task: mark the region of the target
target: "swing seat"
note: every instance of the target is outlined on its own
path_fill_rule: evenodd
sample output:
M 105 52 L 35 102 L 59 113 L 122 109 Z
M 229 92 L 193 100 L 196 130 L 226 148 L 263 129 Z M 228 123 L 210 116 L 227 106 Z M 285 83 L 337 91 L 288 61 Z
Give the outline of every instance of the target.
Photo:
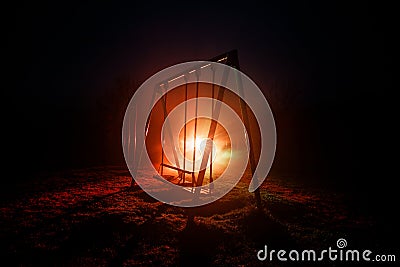
M 188 187 L 182 186 L 181 189 L 189 193 L 194 194 L 196 190 L 195 191 L 195 187 Z M 153 175 L 153 177 L 160 181 L 164 183 L 168 183 L 168 182 L 163 176 L 157 175 Z M 212 190 L 210 188 L 208 189 L 201 189 L 200 192 L 201 195 L 210 195 Z
M 179 172 L 180 172 L 188 174 L 192 174 L 195 172 L 185 170 L 174 166 L 163 163 L 162 163 L 159 165 L 165 167 L 176 170 Z
M 195 185 L 196 184 L 194 172 L 179 168 L 168 164 L 162 163 L 161 162 L 160 166 L 172 169 L 178 171 L 178 177 L 182 178 L 178 181 L 178 183 L 176 184 L 183 186 L 189 186 L 193 188 Z M 185 183 L 185 174 L 188 174 L 192 176 L 192 182 L 190 183 Z

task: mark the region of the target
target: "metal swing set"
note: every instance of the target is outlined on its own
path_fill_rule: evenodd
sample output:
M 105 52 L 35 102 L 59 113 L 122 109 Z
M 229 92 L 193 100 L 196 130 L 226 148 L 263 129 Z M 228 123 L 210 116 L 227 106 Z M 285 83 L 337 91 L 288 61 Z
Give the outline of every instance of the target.
M 177 185 L 181 185 L 186 191 L 191 192 L 196 196 L 203 194 L 212 194 L 212 183 L 214 179 L 213 172 L 213 142 L 215 135 L 221 108 L 221 103 L 224 97 L 225 87 L 213 84 L 211 91 L 212 99 L 217 100 L 211 107 L 212 118 L 208 132 L 205 148 L 202 155 L 201 163 L 201 167 L 199 171 L 195 171 L 196 155 L 196 142 L 193 142 L 193 166 L 191 170 L 186 166 L 187 146 L 187 117 L 188 85 L 186 82 L 184 90 L 184 94 L 185 102 L 184 107 L 183 146 L 183 155 L 184 159 L 182 164 L 179 162 L 176 148 L 172 148 L 173 156 L 173 163 L 166 162 L 164 149 L 161 149 L 161 162 L 159 166 L 159 172 L 160 176 L 154 177 L 166 182 L 164 175 L 164 169 L 176 170 L 178 175 L 174 178 L 177 179 Z M 239 96 L 239 101 L 242 120 L 247 131 L 249 144 L 249 161 L 252 174 L 255 172 L 257 163 L 253 151 L 253 145 L 250 127 L 250 123 L 245 101 Z M 208 61 L 224 64 L 240 70 L 239 65 L 237 50 L 233 50 L 216 57 Z M 157 94 L 161 94 L 161 103 L 165 122 L 168 115 L 167 104 L 167 95 L 164 88 L 168 83 L 180 78 L 184 78 L 184 75 L 177 75 L 176 77 L 172 77 L 166 82 L 158 86 L 153 94 L 153 100 Z M 195 108 L 194 125 L 193 140 L 196 140 L 198 128 L 198 120 L 197 113 L 198 109 L 199 87 L 199 80 L 195 84 Z M 209 169 L 209 189 L 200 188 L 203 184 L 207 169 Z M 255 192 L 256 203 L 258 207 L 261 207 L 261 198 L 258 188 Z M 239 94 L 243 96 L 243 85 L 239 76 L 237 82 Z M 166 122 L 165 129 L 169 137 L 172 139 L 171 126 Z M 151 112 L 146 124 L 146 138 L 149 130 L 152 114 Z M 224 73 L 222 77 L 222 84 L 226 84 L 228 74 Z M 187 175 L 191 177 L 191 183 L 186 183 Z M 198 67 L 205 68 L 211 64 Z M 162 143 L 166 137 L 162 136 Z M 205 168 L 209 160 L 209 167 Z M 196 72 L 193 70 L 188 73 Z

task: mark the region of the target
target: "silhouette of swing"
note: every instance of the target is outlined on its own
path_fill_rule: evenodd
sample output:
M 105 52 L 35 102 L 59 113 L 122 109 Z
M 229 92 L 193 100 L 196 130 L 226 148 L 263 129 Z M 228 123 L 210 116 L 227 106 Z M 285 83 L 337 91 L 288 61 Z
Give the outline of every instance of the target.
M 195 165 L 196 159 L 196 142 L 194 142 L 193 153 L 193 167 L 191 171 L 186 168 L 187 142 L 187 112 L 188 90 L 188 83 L 185 84 L 185 105 L 183 133 L 183 154 L 184 160 L 181 168 L 178 158 L 176 148 L 172 148 L 174 163 L 169 164 L 165 162 L 165 154 L 164 149 L 161 149 L 161 162 L 159 166 L 159 172 L 161 176 L 155 175 L 154 177 L 164 182 L 168 180 L 164 175 L 164 168 L 175 170 L 178 174 L 178 180 L 177 184 L 182 186 L 183 189 L 196 195 L 203 194 L 211 194 L 213 187 L 213 141 L 214 139 L 222 102 L 226 88 L 222 86 L 216 85 L 212 82 L 212 98 L 218 100 L 215 104 L 211 105 L 211 112 L 213 120 L 211 120 L 205 147 L 202 155 L 201 166 L 206 166 L 210 159 L 209 170 L 209 186 L 208 190 L 204 188 L 200 188 L 203 184 L 206 171 L 207 168 L 202 168 L 198 171 L 197 180 L 196 177 Z M 250 128 L 250 124 L 245 101 L 239 96 L 240 107 L 242 119 L 248 135 L 250 155 L 249 153 L 250 167 L 253 175 L 257 166 L 253 151 L 253 146 Z M 224 64 L 240 70 L 239 66 L 237 50 L 233 50 L 216 57 L 208 61 Z M 161 101 L 165 121 L 168 115 L 167 104 L 167 95 L 162 90 L 167 83 L 163 83 L 158 86 L 153 94 L 153 100 L 157 93 L 162 94 Z M 194 127 L 193 140 L 196 140 L 198 119 L 197 115 L 199 92 L 199 82 L 197 81 L 195 86 L 195 108 Z M 258 188 L 255 193 L 257 207 L 261 207 L 261 198 Z M 239 94 L 243 96 L 243 86 L 239 75 L 237 82 Z M 169 137 L 172 138 L 170 125 L 166 121 L 165 128 Z M 152 114 L 151 113 L 146 123 L 146 137 L 149 129 Z M 224 73 L 222 77 L 222 84 L 226 84 L 228 73 Z M 179 75 L 169 78 L 170 81 L 183 77 L 185 75 Z M 186 183 L 186 175 L 191 175 L 191 183 Z M 217 96 L 215 96 L 215 86 L 219 86 Z M 198 67 L 205 68 L 211 64 Z M 166 137 L 162 136 L 162 142 Z

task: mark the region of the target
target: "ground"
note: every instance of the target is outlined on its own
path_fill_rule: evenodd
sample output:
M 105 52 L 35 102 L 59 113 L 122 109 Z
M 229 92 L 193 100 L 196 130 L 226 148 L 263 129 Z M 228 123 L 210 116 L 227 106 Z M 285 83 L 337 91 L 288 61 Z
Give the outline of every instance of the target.
M 272 249 L 323 249 L 336 246 L 336 239 L 345 238 L 349 247 L 356 248 L 360 244 L 364 249 L 375 241 L 370 233 L 375 224 L 374 218 L 352 212 L 346 202 L 346 197 L 341 193 L 299 184 L 288 178 L 271 176 L 264 182 L 261 191 L 264 206 L 262 210 L 255 209 L 253 194 L 248 192 L 248 179 L 242 179 L 234 189 L 220 200 L 203 207 L 192 209 L 185 209 L 167 205 L 152 199 L 137 186 L 131 186 L 131 176 L 125 167 L 110 166 L 86 169 L 80 169 L 44 174 L 33 182 L 20 183 L 17 193 L 10 193 L 1 201 L 1 251 L 5 255 L 1 258 L 11 266 L 147 266 L 151 265 L 160 266 L 227 266 L 255 266 L 267 264 L 258 260 L 255 254 L 266 245 Z M 282 266 L 282 262 L 268 262 L 268 266 Z M 195 215 L 193 222 L 187 220 L 189 214 Z M 326 261 L 327 265 L 336 265 Z

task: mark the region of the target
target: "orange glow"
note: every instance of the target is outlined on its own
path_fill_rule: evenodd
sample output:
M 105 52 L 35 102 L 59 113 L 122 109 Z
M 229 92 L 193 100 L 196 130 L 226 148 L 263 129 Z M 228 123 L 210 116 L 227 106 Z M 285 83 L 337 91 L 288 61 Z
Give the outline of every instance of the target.
M 197 124 L 197 132 L 195 140 L 194 137 L 194 121 L 189 121 L 186 125 L 186 153 L 184 153 L 185 146 L 184 141 L 184 128 L 182 128 L 179 134 L 179 148 L 185 156 L 187 163 L 184 168 L 187 170 L 193 170 L 193 154 L 195 151 L 196 167 L 199 167 L 207 143 L 208 137 L 207 137 L 211 122 L 211 119 L 199 118 Z M 231 156 L 230 138 L 224 127 L 219 124 L 217 126 L 216 133 L 213 140 L 212 155 L 213 173 L 218 176 L 224 171 L 228 164 Z M 207 169 L 209 169 L 210 159 L 208 162 Z

